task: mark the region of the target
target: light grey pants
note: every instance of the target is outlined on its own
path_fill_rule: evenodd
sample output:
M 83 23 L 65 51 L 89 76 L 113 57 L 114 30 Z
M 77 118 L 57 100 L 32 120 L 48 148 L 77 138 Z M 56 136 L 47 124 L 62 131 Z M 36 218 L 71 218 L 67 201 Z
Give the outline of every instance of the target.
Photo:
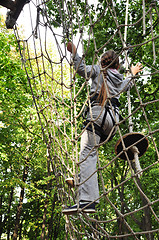
M 80 177 L 79 196 L 79 201 L 94 201 L 99 202 L 99 200 L 97 200 L 99 197 L 98 176 L 97 175 L 96 168 L 98 156 L 98 147 L 97 147 L 100 142 L 100 137 L 94 133 L 87 130 L 85 130 L 81 137 L 81 146 L 79 159 L 80 165 Z M 95 122 L 98 126 L 102 126 L 101 125 L 105 111 L 105 108 L 102 112 L 102 107 L 98 105 L 99 106 L 96 106 L 92 107 L 92 117 L 91 119 L 90 112 L 87 117 L 88 120 L 95 119 L 99 117 Z M 106 134 L 109 135 L 109 134 L 113 127 L 113 123 L 112 118 L 109 113 L 108 111 L 107 113 L 103 128 Z M 117 113 L 115 116 L 117 123 L 119 120 L 119 116 Z M 110 110 L 113 117 L 113 113 L 110 108 Z

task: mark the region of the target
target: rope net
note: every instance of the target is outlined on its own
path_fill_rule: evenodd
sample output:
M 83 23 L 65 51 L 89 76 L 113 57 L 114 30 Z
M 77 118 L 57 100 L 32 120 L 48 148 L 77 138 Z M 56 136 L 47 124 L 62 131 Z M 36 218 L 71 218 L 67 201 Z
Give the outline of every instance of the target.
M 23 8 L 29 15 L 27 22 L 27 38 L 16 26 L 14 30 L 18 43 L 23 65 L 25 68 L 42 131 L 42 135 L 47 147 L 48 169 L 56 178 L 59 199 L 63 206 L 73 205 L 78 199 L 78 187 L 83 184 L 78 178 L 80 162 L 79 160 L 80 138 L 86 127 L 83 128 L 83 114 L 88 103 L 91 112 L 90 97 L 90 77 L 84 78 L 79 76 L 73 66 L 73 57 L 67 50 L 67 42 L 71 41 L 76 45 L 77 50 L 85 65 L 93 65 L 99 63 L 101 54 L 110 48 L 116 50 L 122 63 L 121 70 L 125 74 L 123 65 L 127 64 L 127 71 L 132 63 L 139 61 L 145 66 L 143 72 L 136 76 L 129 79 L 135 84 L 129 93 L 128 102 L 125 92 L 121 96 L 121 103 L 120 110 L 124 118 L 116 124 L 117 132 L 112 141 L 108 141 L 110 136 L 103 142 L 94 146 L 98 153 L 97 169 L 91 175 L 98 174 L 99 191 L 100 195 L 96 213 L 90 214 L 80 211 L 75 215 L 66 216 L 66 239 L 158 239 L 158 205 L 159 199 L 157 187 L 158 183 L 158 164 L 159 158 L 158 145 L 158 121 L 156 113 L 158 109 L 158 60 L 157 51 L 159 47 L 158 38 L 159 29 L 158 28 L 159 14 L 157 1 L 137 1 L 138 12 L 134 10 L 134 2 L 129 3 L 128 16 L 129 23 L 121 21 L 121 8 L 125 15 L 126 2 L 114 1 L 96 2 L 59 0 L 51 1 L 36 0 L 32 1 Z M 144 139 L 147 146 L 137 164 L 128 154 L 129 150 L 138 143 L 142 145 L 139 153 L 144 145 Z M 68 177 L 75 179 L 75 188 L 71 187 L 65 182 Z M 124 138 L 130 134 L 130 139 L 135 139 L 133 143 L 126 145 Z M 136 139 L 136 133 L 141 133 L 140 137 Z M 133 132 L 128 129 L 133 125 Z M 132 111 L 127 111 L 129 106 Z M 92 116 L 91 121 L 95 121 Z M 82 161 L 87 161 L 87 157 Z M 116 147 L 120 146 L 120 150 Z

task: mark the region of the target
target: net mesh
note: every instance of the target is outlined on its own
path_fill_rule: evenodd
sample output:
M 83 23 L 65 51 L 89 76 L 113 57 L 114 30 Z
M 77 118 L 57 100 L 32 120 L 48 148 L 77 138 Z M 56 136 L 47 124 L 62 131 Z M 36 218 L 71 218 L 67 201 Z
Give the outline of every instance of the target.
M 14 30 L 19 46 L 22 62 L 25 68 L 42 131 L 42 135 L 47 147 L 49 170 L 56 178 L 59 198 L 63 206 L 73 205 L 78 197 L 78 188 L 82 183 L 78 182 L 80 138 L 85 129 L 83 125 L 83 114 L 85 107 L 90 101 L 90 79 L 84 79 L 77 74 L 73 67 L 73 57 L 67 50 L 67 43 L 69 39 L 76 44 L 77 51 L 82 57 L 85 64 L 92 64 L 99 63 L 101 53 L 110 48 L 116 49 L 122 62 L 126 62 L 128 70 L 130 69 L 131 59 L 142 62 L 146 70 L 135 78 L 129 78 L 135 85 L 129 94 L 129 102 L 126 95 L 121 95 L 121 110 L 124 119 L 117 124 L 118 131 L 111 142 L 106 141 L 94 147 L 99 151 L 97 169 L 100 192 L 100 203 L 95 214 L 88 214 L 81 212 L 73 216 L 66 216 L 66 239 L 158 239 L 158 193 L 157 189 L 159 152 L 157 147 L 158 120 L 154 114 L 158 108 L 158 93 L 157 77 L 158 73 L 157 52 L 159 46 L 158 41 L 158 25 L 159 18 L 158 3 L 155 1 L 148 3 L 143 0 L 138 2 L 138 12 L 133 12 L 135 8 L 134 2 L 130 2 L 128 15 L 130 24 L 122 22 L 120 8 L 126 9 L 126 4 L 119 1 L 105 1 L 104 3 L 87 1 L 51 1 L 35 0 L 26 5 L 24 9 L 27 13 L 27 25 L 25 29 L 27 37 L 16 25 Z M 132 140 L 134 132 L 141 133 L 141 138 L 134 141 L 142 144 L 141 139 L 149 143 L 149 148 L 144 149 L 144 154 L 140 159 L 142 177 L 140 178 L 134 161 L 130 159 L 128 152 L 130 145 L 123 144 L 125 134 L 130 134 Z M 66 182 L 67 177 L 75 178 L 75 188 L 71 188 Z M 121 144 L 121 150 L 115 154 L 114 147 L 117 141 Z M 132 44 L 131 37 L 131 32 L 136 33 Z M 129 131 L 129 125 L 133 125 L 133 132 Z M 135 15 L 133 20 L 130 16 L 130 11 Z M 132 102 L 131 111 L 126 110 Z M 126 160 L 120 158 L 123 152 Z M 149 52 L 141 57 L 145 50 Z M 98 37 L 103 34 L 103 40 Z M 148 185 L 153 180 L 154 184 Z

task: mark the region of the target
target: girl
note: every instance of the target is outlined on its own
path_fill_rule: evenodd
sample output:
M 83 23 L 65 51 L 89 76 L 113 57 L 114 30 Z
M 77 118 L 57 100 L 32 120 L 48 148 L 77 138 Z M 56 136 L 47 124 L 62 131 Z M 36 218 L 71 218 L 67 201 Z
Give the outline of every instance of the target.
M 79 161 L 80 161 L 80 175 L 79 198 L 79 203 L 72 206 L 64 209 L 63 212 L 65 214 L 73 214 L 80 210 L 89 213 L 95 212 L 95 204 L 99 202 L 99 192 L 97 175 L 96 168 L 97 160 L 98 156 L 97 147 L 100 142 L 106 140 L 106 139 L 110 140 L 115 134 L 116 130 L 115 123 L 119 123 L 119 108 L 120 104 L 119 102 L 120 92 L 125 91 L 132 86 L 131 78 L 130 77 L 123 80 L 123 75 L 118 72 L 119 66 L 119 59 L 116 53 L 112 50 L 105 52 L 101 57 L 100 65 L 93 65 L 95 66 L 89 65 L 85 66 L 82 60 L 79 56 L 73 43 L 69 42 L 67 46 L 67 50 L 73 54 L 74 63 L 74 67 L 78 74 L 83 77 L 87 80 L 91 78 L 92 82 L 90 90 L 91 111 L 88 109 L 86 116 L 86 120 L 85 124 L 87 127 L 81 137 L 81 145 Z M 132 75 L 135 75 L 142 70 L 142 66 L 139 62 L 136 65 L 131 67 L 131 71 Z

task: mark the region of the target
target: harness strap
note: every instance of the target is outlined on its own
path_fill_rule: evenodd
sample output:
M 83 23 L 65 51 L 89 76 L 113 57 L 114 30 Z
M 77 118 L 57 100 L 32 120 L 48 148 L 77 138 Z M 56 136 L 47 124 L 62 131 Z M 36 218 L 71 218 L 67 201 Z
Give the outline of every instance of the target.
M 110 100 L 113 106 L 121 107 L 119 106 L 121 105 L 117 98 L 111 98 Z M 97 100 L 99 95 L 97 94 L 94 95 L 94 96 L 90 98 L 90 101 L 93 102 L 99 103 L 98 100 Z M 108 104 L 109 106 L 109 103 Z
M 113 117 L 111 112 L 109 106 L 106 106 L 105 108 L 105 112 L 103 118 L 101 126 L 101 128 L 103 128 L 107 114 L 108 111 L 109 113 L 109 114 L 112 120 L 114 126 L 115 124 L 115 122 L 114 117 Z M 116 113 L 116 109 L 114 112 Z
M 105 111 L 102 122 L 101 127 L 102 128 L 103 128 L 107 114 L 108 110 L 108 107 L 105 107 Z
M 104 136 L 104 132 L 101 127 L 99 127 L 96 123 L 92 122 L 93 123 L 88 125 L 86 129 L 92 132 L 93 132 L 93 130 L 92 125 L 93 124 L 95 132 L 98 136 L 102 137 L 103 134 Z M 87 120 L 83 123 L 85 127 L 88 123 L 90 123 L 90 121 L 88 120 Z
M 103 117 L 101 126 L 99 126 L 95 123 L 89 124 L 89 125 L 86 129 L 92 132 L 93 132 L 92 124 L 93 124 L 95 131 L 95 132 L 99 137 L 100 135 L 101 141 L 105 141 L 107 139 L 108 135 L 106 135 L 103 129 L 104 124 L 106 119 L 107 114 L 109 111 L 109 114 L 112 120 L 113 124 L 113 126 L 115 125 L 115 121 L 113 116 L 112 115 L 110 110 L 110 106 L 108 102 L 105 107 L 105 112 Z M 117 105 L 119 108 L 120 104 L 119 102 L 118 99 L 114 98 L 113 98 L 111 100 L 112 105 L 115 109 L 115 113 L 116 113 L 116 109 Z M 91 98 L 91 104 L 92 108 L 96 103 L 100 103 L 97 101 L 98 95 L 97 93 L 96 95 Z M 88 106 L 85 112 L 85 118 L 89 110 L 89 108 Z M 90 122 L 89 120 L 85 120 L 84 124 L 85 126 Z M 109 140 L 113 139 L 114 133 L 113 131 L 111 138 Z
M 115 123 L 114 117 L 113 117 L 111 112 L 109 106 L 107 106 L 105 107 L 105 111 L 102 121 L 101 128 L 102 130 L 106 119 L 107 114 L 109 111 L 109 114 L 112 120 L 113 124 L 114 127 Z M 112 137 L 114 134 L 115 130 L 114 128 L 114 132 L 113 130 Z
M 102 122 L 101 127 L 102 128 L 103 128 L 107 114 L 108 111 L 109 113 L 111 118 L 114 126 L 115 124 L 114 117 L 112 115 L 109 107 L 110 105 L 108 102 L 105 107 L 105 111 Z M 116 107 L 119 107 L 121 105 L 117 98 L 111 98 L 111 100 L 110 100 L 113 107 L 114 107 L 115 112 L 116 114 Z M 98 103 L 97 98 L 98 98 L 98 94 L 95 94 L 91 99 L 91 106 L 93 107 L 94 104 Z M 90 109 L 87 109 L 87 113 L 88 111 Z
M 97 123 L 92 122 L 93 123 L 88 125 L 86 129 L 89 131 L 93 132 L 93 130 L 92 125 L 93 124 L 95 132 L 95 134 L 97 134 L 100 138 L 100 142 L 104 142 L 108 137 L 108 135 L 106 135 L 103 129 L 96 124 Z M 84 123 L 84 127 L 89 123 L 91 122 L 89 120 L 86 120 Z M 114 136 L 113 132 L 111 136 L 109 139 L 109 142 Z

